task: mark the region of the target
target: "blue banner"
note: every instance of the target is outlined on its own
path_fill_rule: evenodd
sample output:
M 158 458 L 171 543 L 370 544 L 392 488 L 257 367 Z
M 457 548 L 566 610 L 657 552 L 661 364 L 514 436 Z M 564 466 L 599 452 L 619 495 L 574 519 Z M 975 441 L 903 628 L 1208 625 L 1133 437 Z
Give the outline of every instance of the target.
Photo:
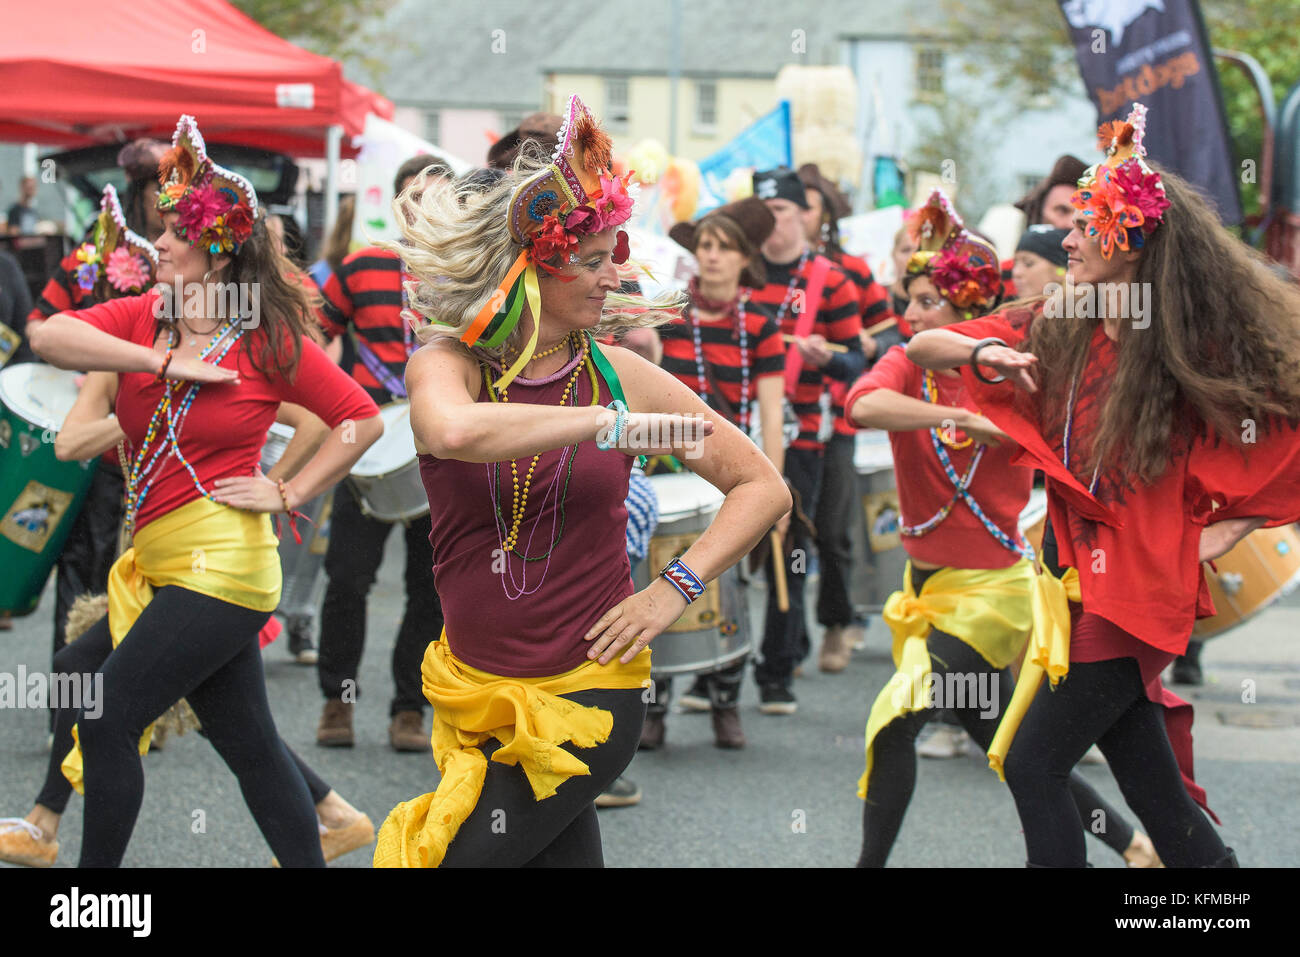
M 755 121 L 724 147 L 698 163 L 702 182 L 696 216 L 726 203 L 725 181 L 735 170 L 743 168 L 762 170 L 793 165 L 791 109 L 788 100 L 782 100 L 774 110 Z

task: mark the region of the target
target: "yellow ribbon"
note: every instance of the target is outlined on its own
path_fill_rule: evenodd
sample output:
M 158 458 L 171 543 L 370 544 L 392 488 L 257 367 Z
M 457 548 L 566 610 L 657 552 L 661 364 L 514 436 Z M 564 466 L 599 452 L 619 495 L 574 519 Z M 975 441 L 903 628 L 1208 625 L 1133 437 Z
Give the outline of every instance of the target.
M 988 752 L 989 766 L 998 773 L 1000 779 L 1005 780 L 1004 767 L 1005 758 L 1020 724 L 1038 690 L 1044 673 L 1053 689 L 1068 672 L 1071 622 L 1068 602 L 1082 602 L 1077 569 L 1070 567 L 1059 580 L 1045 569 L 1035 577 L 1032 593 L 1032 605 L 1034 626 L 1028 650 L 1011 701 L 1004 712 Z
M 872 765 L 872 743 L 879 732 L 897 718 L 926 707 L 926 681 L 932 669 L 926 640 L 933 627 L 967 642 L 996 669 L 1004 668 L 1021 652 L 1032 625 L 1029 600 L 1034 575 L 1032 566 L 1024 559 L 1005 569 L 971 569 L 943 568 L 930 575 L 918 596 L 913 587 L 910 561 L 905 571 L 904 590 L 891 594 L 881 615 L 893 634 L 892 653 L 897 670 L 873 703 L 866 727 L 866 769 L 859 783 L 859 796 L 865 799 Z
M 589 661 L 564 674 L 537 678 L 504 677 L 481 671 L 458 660 L 450 651 L 444 630 L 442 639 L 428 645 L 422 668 L 424 694 L 433 706 L 431 745 L 442 778 L 435 791 L 398 805 L 389 815 L 378 835 L 373 861 L 375 867 L 439 867 L 453 838 L 479 802 L 488 766 L 481 746 L 493 738 L 501 743 L 491 758 L 496 763 L 521 766 L 538 801 L 551 797 L 568 778 L 590 774 L 586 764 L 560 746 L 563 742 L 587 749 L 607 740 L 614 718 L 605 710 L 581 705 L 558 696 L 591 689 L 628 689 L 648 687 L 650 680 L 650 648 L 625 665 L 615 659 L 608 666 Z
M 276 540 L 267 514 L 238 510 L 201 497 L 147 524 L 134 535 L 133 547 L 126 550 L 111 567 L 108 580 L 109 626 L 114 649 L 123 641 L 157 589 L 171 584 L 256 611 L 273 612 L 280 600 L 281 569 Z M 77 727 L 73 728 L 74 745 L 60 767 L 77 793 L 84 793 L 83 765 Z M 147 753 L 152 732 L 152 723 L 143 733 L 139 745 L 140 755 Z
M 513 380 L 533 356 L 539 336 L 541 316 L 540 290 L 536 265 L 529 261 L 523 275 L 524 291 L 533 321 L 530 339 L 514 363 L 495 384 L 495 388 L 499 391 L 508 387 Z

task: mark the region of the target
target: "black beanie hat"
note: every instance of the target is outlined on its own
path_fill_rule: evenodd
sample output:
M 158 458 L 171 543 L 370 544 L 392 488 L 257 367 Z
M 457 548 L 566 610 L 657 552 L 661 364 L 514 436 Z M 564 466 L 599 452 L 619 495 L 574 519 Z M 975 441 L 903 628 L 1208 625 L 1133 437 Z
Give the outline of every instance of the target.
M 1022 236 L 1015 251 L 1027 251 L 1038 255 L 1059 267 L 1066 267 L 1068 262 L 1068 252 L 1061 246 L 1062 242 L 1069 234 L 1069 230 L 1056 228 L 1046 225 L 1035 225 L 1029 227 Z

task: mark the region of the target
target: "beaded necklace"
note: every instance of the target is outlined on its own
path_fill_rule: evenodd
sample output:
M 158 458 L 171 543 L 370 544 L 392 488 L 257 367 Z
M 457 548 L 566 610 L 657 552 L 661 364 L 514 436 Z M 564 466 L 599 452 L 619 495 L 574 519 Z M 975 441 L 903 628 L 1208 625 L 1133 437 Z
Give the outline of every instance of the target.
M 748 350 L 747 316 L 745 306 L 748 300 L 748 292 L 742 292 L 734 302 L 734 313 L 736 317 L 739 343 L 741 376 L 741 387 L 738 412 L 738 427 L 743 431 L 747 431 L 750 416 L 749 403 L 750 370 Z M 701 399 L 707 403 L 709 395 L 700 324 L 695 306 L 693 302 L 689 310 L 694 343 L 698 382 L 699 388 L 697 393 Z
M 937 384 L 932 370 L 927 369 L 924 373 L 923 386 L 923 396 L 927 402 L 938 405 L 938 393 Z M 944 435 L 942 429 L 932 428 L 932 432 L 947 446 L 955 450 L 963 449 L 970 446 L 974 440 L 969 436 L 962 442 L 951 441 Z
M 152 486 L 162 471 L 160 460 L 168 448 L 187 470 L 201 495 L 210 499 L 211 495 L 199 480 L 195 471 L 180 449 L 178 439 L 189 410 L 200 388 L 200 383 L 192 381 L 177 410 L 173 410 L 173 400 L 185 384 L 175 379 L 164 382 L 164 391 L 149 421 L 144 439 L 126 476 L 126 504 L 124 524 L 129 534 L 133 534 L 135 520 Z M 231 319 L 223 325 L 199 354 L 198 361 L 204 361 L 221 344 L 221 348 L 212 364 L 219 365 L 244 332 L 241 320 Z M 166 421 L 166 435 L 152 448 L 155 438 L 159 438 L 159 425 Z
M 954 487 L 954 494 L 944 506 L 928 520 L 915 526 L 908 526 L 900 523 L 900 534 L 910 537 L 920 537 L 930 532 L 947 518 L 959 499 L 964 500 L 972 512 L 996 541 L 1005 548 L 1032 560 L 1034 555 L 1033 547 L 1022 537 L 1020 544 L 1009 536 L 990 519 L 969 490 L 987 446 L 981 442 L 976 448 L 965 474 L 959 477 L 949 455 L 940 430 L 929 429 L 931 443 L 947 477 Z M 923 383 L 923 393 L 927 401 L 933 403 L 937 401 L 937 388 L 932 391 L 934 383 L 928 376 Z M 965 447 L 974 440 L 969 438 L 964 445 L 952 447 Z
M 783 321 L 785 314 L 791 303 L 798 283 L 811 251 L 806 245 L 798 261 L 794 268 L 781 305 L 776 315 L 776 321 L 779 327 Z
M 1069 470 L 1070 453 L 1070 438 L 1072 430 L 1072 420 L 1075 401 L 1078 377 L 1076 373 L 1072 380 L 1069 398 L 1066 411 L 1066 417 L 1063 436 L 1063 464 L 1067 471 Z M 1097 484 L 1100 464 L 1098 461 L 1088 489 L 1089 494 L 1094 494 Z
M 575 445 L 563 448 L 551 483 L 543 494 L 543 500 L 534 519 L 522 552 L 519 548 L 520 533 L 531 487 L 531 480 L 542 453 L 532 457 L 521 492 L 518 479 L 517 460 L 511 460 L 513 492 L 511 521 L 508 527 L 500 506 L 500 462 L 487 466 L 489 491 L 493 504 L 498 537 L 506 559 L 502 574 L 502 584 L 507 598 L 512 601 L 537 591 L 546 578 L 552 553 L 562 537 L 565 526 L 567 493 L 577 449 Z M 583 370 L 587 371 L 592 387 L 592 406 L 599 402 L 598 380 L 587 339 L 582 337 L 580 350 L 560 400 L 561 405 L 576 406 L 577 398 L 574 387 Z M 551 543 L 544 553 L 530 556 L 526 553 L 531 547 L 543 515 L 549 506 L 552 514 Z M 482 371 L 491 401 L 509 402 L 508 387 L 498 394 L 493 387 L 488 371 L 485 367 Z M 536 583 L 528 588 L 527 575 L 528 562 L 547 561 Z M 518 581 L 511 562 L 512 555 L 525 563 Z M 560 377 L 556 375 L 532 384 L 545 384 Z M 562 488 L 558 479 L 561 472 L 566 473 Z

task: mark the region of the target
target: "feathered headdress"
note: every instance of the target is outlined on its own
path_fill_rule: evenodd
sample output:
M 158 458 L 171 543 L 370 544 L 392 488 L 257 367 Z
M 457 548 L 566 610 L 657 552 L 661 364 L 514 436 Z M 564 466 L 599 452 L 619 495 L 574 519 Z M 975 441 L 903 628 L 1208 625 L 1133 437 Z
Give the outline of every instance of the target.
M 516 186 L 509 205 L 508 226 L 512 238 L 524 248 L 460 340 L 470 346 L 498 347 L 518 325 L 526 300 L 534 317 L 533 335 L 516 361 L 495 385 L 505 388 L 533 356 L 539 330 L 540 298 L 537 269 L 542 268 L 564 282 L 569 279 L 548 261 L 573 249 L 584 236 L 620 226 L 631 217 L 635 198 L 629 187 L 631 173 L 619 177 L 612 172 L 611 140 L 578 96 L 571 95 L 551 163 Z M 619 229 L 613 257 L 615 263 L 625 263 L 629 250 L 627 234 Z
M 988 307 L 995 303 L 1002 290 L 1001 277 L 996 252 L 989 244 L 969 233 L 944 192 L 936 187 L 925 204 L 907 220 L 908 232 L 919 247 L 907 264 L 908 275 L 927 275 L 942 296 L 968 319 L 973 306 Z
M 159 178 L 161 186 L 156 204 L 159 211 L 179 213 L 174 231 L 194 248 L 204 248 L 212 254 L 235 254 L 251 235 L 253 225 L 260 213 L 255 190 L 245 178 L 214 163 L 207 157 L 204 141 L 193 116 L 181 115 L 172 140 L 172 147 L 159 162 Z
M 1090 238 L 1099 236 L 1103 258 L 1109 259 L 1117 248 L 1123 250 L 1140 249 L 1159 225 L 1169 205 L 1160 177 L 1148 167 L 1143 158 L 1147 152 L 1143 143 L 1147 108 L 1136 101 L 1127 119 L 1122 122 L 1117 120 L 1102 124 L 1098 132 L 1098 148 L 1106 152 L 1106 159 L 1085 171 L 1071 200 L 1073 206 L 1081 211 L 1088 220 L 1086 235 Z
M 75 251 L 78 264 L 76 275 L 78 286 L 85 292 L 91 292 L 102 274 L 112 291 L 109 296 L 141 293 L 152 284 L 158 256 L 152 244 L 128 228 L 116 190 L 112 184 L 106 184 L 102 193 L 100 214 L 96 222 L 92 241 L 83 244 Z

